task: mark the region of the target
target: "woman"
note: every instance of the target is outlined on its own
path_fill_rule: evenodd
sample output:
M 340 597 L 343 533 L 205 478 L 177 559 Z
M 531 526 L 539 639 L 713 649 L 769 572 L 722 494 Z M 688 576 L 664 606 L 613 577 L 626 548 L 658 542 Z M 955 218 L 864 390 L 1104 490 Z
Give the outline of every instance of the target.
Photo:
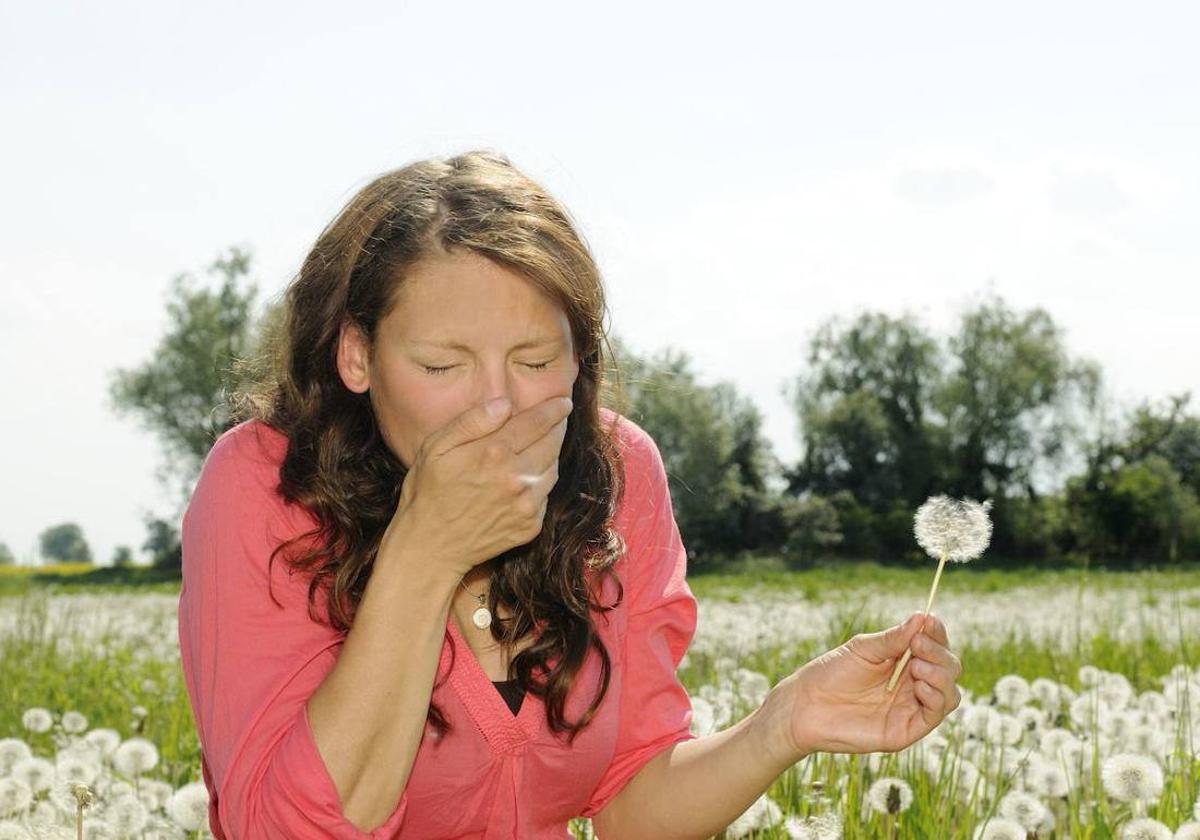
M 179 626 L 183 666 L 200 736 L 212 831 L 223 838 L 566 838 L 571 817 L 587 816 L 601 838 L 709 838 L 734 820 L 785 770 L 811 751 L 896 751 L 930 732 L 959 702 L 960 666 L 936 617 L 858 636 L 778 682 L 760 709 L 722 732 L 699 738 L 690 732 L 691 703 L 675 672 L 694 634 L 697 615 L 660 451 L 643 429 L 600 402 L 605 375 L 603 290 L 597 266 L 563 208 L 501 155 L 475 152 L 413 164 L 377 178 L 355 195 L 317 241 L 289 289 L 253 387 L 235 399 L 237 424 L 215 441 L 185 514 Z M 884 691 L 893 663 L 911 644 L 914 656 L 894 693 Z

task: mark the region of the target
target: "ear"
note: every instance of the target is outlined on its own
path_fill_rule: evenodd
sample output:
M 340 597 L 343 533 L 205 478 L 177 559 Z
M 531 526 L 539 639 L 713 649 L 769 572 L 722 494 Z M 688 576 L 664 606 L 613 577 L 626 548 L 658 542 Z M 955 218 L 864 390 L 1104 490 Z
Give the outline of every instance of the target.
M 336 358 L 338 372 L 345 386 L 354 393 L 364 393 L 370 389 L 369 355 L 366 337 L 358 326 L 350 319 L 346 318 L 342 322 L 339 335 Z

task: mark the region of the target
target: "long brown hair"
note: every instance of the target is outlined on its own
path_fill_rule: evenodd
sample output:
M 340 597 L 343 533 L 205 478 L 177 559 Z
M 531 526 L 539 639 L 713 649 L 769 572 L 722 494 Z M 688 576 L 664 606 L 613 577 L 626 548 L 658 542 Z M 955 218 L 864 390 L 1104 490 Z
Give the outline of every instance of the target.
M 540 637 L 511 661 L 509 674 L 523 689 L 544 698 L 551 732 L 569 731 L 569 743 L 591 721 L 610 685 L 611 658 L 594 628 L 591 610 L 606 612 L 623 600 L 623 588 L 613 567 L 626 545 L 611 523 L 624 490 L 623 463 L 613 424 L 602 424 L 601 400 L 624 401 L 621 388 L 608 389 L 608 376 L 620 379 L 603 322 L 607 309 L 598 266 L 565 209 L 499 152 L 473 151 L 442 159 L 421 160 L 376 177 L 355 194 L 319 236 L 272 317 L 266 317 L 257 355 L 237 364 L 243 383 L 229 399 L 233 423 L 256 418 L 288 437 L 278 491 L 287 501 L 300 503 L 315 517 L 319 527 L 277 546 L 270 559 L 283 550 L 292 568 L 310 574 L 309 612 L 314 621 L 315 596 L 321 586 L 328 592 L 328 625 L 347 633 L 370 575 L 383 533 L 396 509 L 407 468 L 384 443 L 368 396 L 346 389 L 335 364 L 342 321 L 349 320 L 363 331 L 374 353 L 377 326 L 390 311 L 409 268 L 428 256 L 466 248 L 522 275 L 561 306 L 569 321 L 580 368 L 571 396 L 574 406 L 559 459 L 561 476 L 549 494 L 541 532 L 532 541 L 504 552 L 493 565 L 487 602 L 494 615 L 501 602 L 513 613 L 509 621 L 498 618 L 491 625 L 492 638 L 508 646 L 542 624 Z M 601 688 L 585 714 L 573 724 L 564 720 L 566 696 L 591 647 L 600 653 L 602 667 Z M 599 604 L 584 575 L 587 570 L 614 576 L 620 594 L 612 605 Z M 432 701 L 427 720 L 441 736 L 453 728 Z M 302 554 L 295 547 L 315 536 L 314 546 Z M 549 673 L 543 684 L 534 681 L 535 668 Z

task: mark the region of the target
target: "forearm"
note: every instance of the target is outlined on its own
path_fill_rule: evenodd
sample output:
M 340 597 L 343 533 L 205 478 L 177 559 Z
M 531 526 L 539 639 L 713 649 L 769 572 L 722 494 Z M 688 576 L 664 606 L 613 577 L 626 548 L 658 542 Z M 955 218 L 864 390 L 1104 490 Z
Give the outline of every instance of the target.
M 454 580 L 430 572 L 429 560 L 418 555 L 419 547 L 404 543 L 403 535 L 397 532 L 395 540 L 383 544 L 336 665 L 307 702 L 314 738 L 341 800 L 345 817 L 361 830 L 370 831 L 382 824 L 398 805 L 414 763 L 424 731 L 454 588 Z
M 780 733 L 787 732 L 787 711 L 778 692 L 771 692 L 764 704 L 738 723 L 719 732 L 672 746 L 650 761 L 603 810 L 594 826 L 600 840 L 703 840 L 721 832 L 767 790 L 777 777 L 805 756 L 791 751 Z

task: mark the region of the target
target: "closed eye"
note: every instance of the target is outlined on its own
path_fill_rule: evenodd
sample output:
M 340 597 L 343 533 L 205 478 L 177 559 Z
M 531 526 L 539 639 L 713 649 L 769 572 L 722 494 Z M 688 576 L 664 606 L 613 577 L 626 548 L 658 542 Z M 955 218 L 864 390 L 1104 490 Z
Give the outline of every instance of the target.
M 422 365 L 426 373 L 433 375 L 440 375 L 457 366 L 433 367 L 426 365 Z M 537 371 L 543 371 L 547 369 L 551 362 L 547 361 L 542 363 L 532 364 L 528 364 L 525 366 Z

